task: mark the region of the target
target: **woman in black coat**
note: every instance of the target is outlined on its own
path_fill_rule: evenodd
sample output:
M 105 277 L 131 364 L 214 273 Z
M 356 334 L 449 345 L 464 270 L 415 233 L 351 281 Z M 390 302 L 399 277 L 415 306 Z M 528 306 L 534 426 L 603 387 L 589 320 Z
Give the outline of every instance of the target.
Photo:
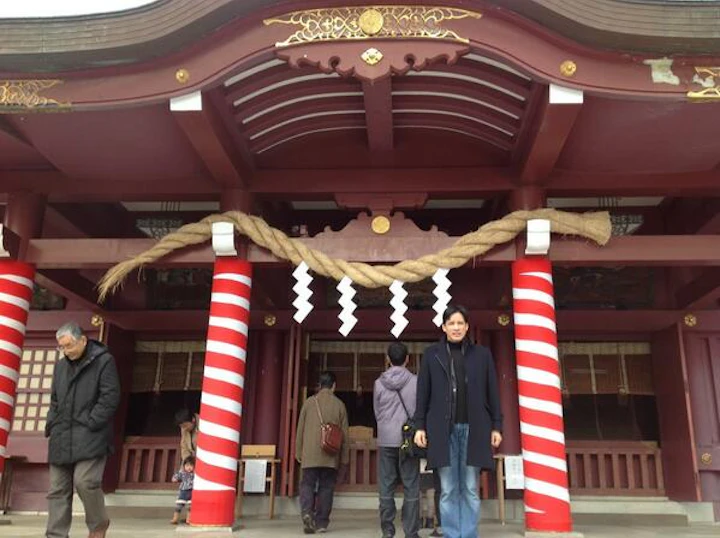
M 428 347 L 424 353 L 418 377 L 416 423 L 418 430 L 415 437 L 416 444 L 428 447 L 428 466 L 438 471 L 441 481 L 440 510 L 444 535 L 449 538 L 476 538 L 479 515 L 478 481 L 480 469 L 494 469 L 492 447 L 497 448 L 501 443 L 502 418 L 496 372 L 490 351 L 482 346 L 472 344 L 467 337 L 469 327 L 467 310 L 460 306 L 449 306 L 443 316 L 443 337 L 439 342 Z

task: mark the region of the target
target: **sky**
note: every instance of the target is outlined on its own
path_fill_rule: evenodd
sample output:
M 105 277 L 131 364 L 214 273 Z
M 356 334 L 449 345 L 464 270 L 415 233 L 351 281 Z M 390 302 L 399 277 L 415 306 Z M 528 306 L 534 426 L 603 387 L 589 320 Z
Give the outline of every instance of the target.
M 28 18 L 61 17 L 107 13 L 127 10 L 150 4 L 158 0 L 36 0 L 23 0 L 19 2 L 0 1 L 0 18 Z

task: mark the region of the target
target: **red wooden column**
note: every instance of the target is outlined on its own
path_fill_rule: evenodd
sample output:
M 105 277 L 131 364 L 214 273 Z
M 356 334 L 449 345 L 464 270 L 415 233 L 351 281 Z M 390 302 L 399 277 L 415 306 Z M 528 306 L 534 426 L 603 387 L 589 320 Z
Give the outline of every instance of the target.
M 192 525 L 229 527 L 233 525 L 243 396 L 245 377 L 245 365 L 250 308 L 251 274 L 251 263 L 233 257 L 217 259 L 215 264 L 201 398 L 200 423 L 197 445 L 197 456 L 193 498 Z
M 572 528 L 566 460 L 563 413 L 560 385 L 560 369 L 557 346 L 552 268 L 550 262 L 544 257 L 522 258 L 513 263 L 513 295 L 520 424 L 525 480 L 525 518 L 527 531 L 570 532 Z
M 260 362 L 258 366 L 258 371 L 255 405 L 255 414 L 253 426 L 253 444 L 278 445 L 279 438 L 281 401 L 279 397 L 282 387 L 283 362 L 285 349 L 285 333 L 281 331 L 264 331 L 259 333 L 260 340 L 259 345 L 259 354 Z
M 21 261 L 5 259 L 0 261 L 0 481 L 4 470 L 7 444 L 12 422 L 25 334 L 34 284 L 35 267 Z M 40 236 L 46 199 L 42 196 L 28 192 L 16 192 L 9 195 L 4 218 L 4 225 L 20 237 L 20 241 L 18 257 L 24 257 L 29 239 Z
M 251 286 L 251 264 L 243 259 L 245 252 L 238 253 L 235 249 L 234 231 L 223 224 L 213 224 L 213 247 L 217 256 L 214 269 L 203 378 L 191 521 L 191 525 L 206 527 L 232 527 L 234 519 L 240 437 L 246 369 Z M 248 210 L 249 198 L 242 191 L 223 192 L 221 203 L 222 212 L 233 209 Z
M 513 342 L 513 333 L 509 330 L 503 330 L 493 332 L 492 345 L 492 351 L 495 362 L 499 382 L 501 406 L 503 413 L 503 440 L 500 451 L 504 454 L 516 455 L 521 453 L 520 430 L 518 403 L 518 388 L 517 373 Z
M 23 351 L 25 332 L 33 289 L 34 267 L 22 262 L 3 259 L 0 263 L 0 482 L 4 470 L 7 444 L 12 422 L 19 375 L 19 369 Z

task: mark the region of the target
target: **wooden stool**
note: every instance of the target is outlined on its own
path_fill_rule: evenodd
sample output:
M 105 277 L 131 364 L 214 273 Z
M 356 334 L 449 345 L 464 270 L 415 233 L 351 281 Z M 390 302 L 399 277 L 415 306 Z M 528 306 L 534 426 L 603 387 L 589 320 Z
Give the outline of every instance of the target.
M 245 481 L 246 462 L 251 461 L 265 460 L 269 463 L 270 471 L 270 475 L 265 477 L 265 482 L 270 485 L 269 519 L 274 519 L 275 489 L 276 469 L 281 460 L 276 458 L 276 445 L 243 445 L 241 448 L 241 457 L 239 460 L 237 495 L 235 509 L 235 518 L 242 518 L 242 510 L 244 493 L 243 488 Z

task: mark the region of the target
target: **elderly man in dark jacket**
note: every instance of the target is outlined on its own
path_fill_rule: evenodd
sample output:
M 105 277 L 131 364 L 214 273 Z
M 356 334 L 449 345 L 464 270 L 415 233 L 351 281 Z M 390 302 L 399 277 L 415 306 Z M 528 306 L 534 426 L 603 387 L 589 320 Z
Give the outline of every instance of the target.
M 49 439 L 48 458 L 50 465 L 49 515 L 46 538 L 67 538 L 71 527 L 73 485 L 83 503 L 90 538 L 104 538 L 109 524 L 101 485 L 106 459 L 112 447 L 113 418 L 120 400 L 120 387 L 114 358 L 103 344 L 88 339 L 76 323 L 67 323 L 56 332 L 58 349 L 64 356 L 56 364 L 52 384 L 50 409 L 47 418 L 45 434 Z
M 403 490 L 402 523 L 406 538 L 417 538 L 420 525 L 419 500 L 419 458 L 401 458 L 399 449 L 402 443 L 402 426 L 415 414 L 417 378 L 407 369 L 408 359 L 407 347 L 403 343 L 395 342 L 388 346 L 387 361 L 389 367 L 374 383 L 374 409 L 378 431 L 377 443 L 378 451 L 378 477 L 380 520 L 383 538 L 392 538 L 395 534 L 394 522 L 396 511 L 394 496 L 397 485 L 402 482 Z
M 478 496 L 478 480 L 480 469 L 494 469 L 492 447 L 497 448 L 501 443 L 502 418 L 495 367 L 490 351 L 485 347 L 472 344 L 467 337 L 469 327 L 467 311 L 463 307 L 450 305 L 444 313 L 442 328 L 445 334 L 439 343 L 430 346 L 424 353 L 418 378 L 415 443 L 428 448 L 428 466 L 438 471 L 441 482 L 440 510 L 444 535 L 448 538 L 477 538 L 480 509 L 480 500 Z

